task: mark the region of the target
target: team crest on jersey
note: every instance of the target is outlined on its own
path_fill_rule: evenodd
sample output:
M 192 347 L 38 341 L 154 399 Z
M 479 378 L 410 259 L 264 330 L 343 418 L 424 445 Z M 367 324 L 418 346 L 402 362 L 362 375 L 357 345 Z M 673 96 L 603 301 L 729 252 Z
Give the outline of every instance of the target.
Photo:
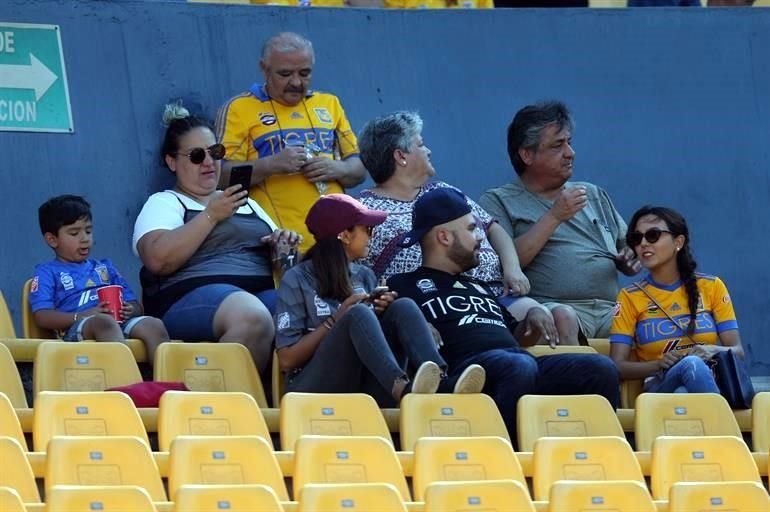
M 96 265 L 94 269 L 99 276 L 100 280 L 104 283 L 109 283 L 110 279 L 109 272 L 106 266 L 102 264 L 98 264 L 100 265 Z
M 270 126 L 276 124 L 276 117 L 274 113 L 270 112 L 265 112 L 267 113 L 261 113 L 259 114 L 259 118 L 261 123 L 266 126 Z
M 74 283 L 72 277 L 66 272 L 60 272 L 60 281 L 65 290 L 70 290 L 74 288 Z
M 332 123 L 332 118 L 329 112 L 326 108 L 313 108 L 314 111 L 319 121 L 323 123 Z
M 320 317 L 323 316 L 331 316 L 331 310 L 329 304 L 327 303 L 317 295 L 315 295 L 314 300 L 314 304 L 316 308 L 316 316 Z
M 438 291 L 433 281 L 427 278 L 418 280 L 416 284 L 418 288 L 423 293 L 428 293 Z
M 679 311 L 681 310 L 681 306 L 676 302 L 671 306 L 671 310 L 674 311 Z
M 30 292 L 33 293 L 37 292 L 39 287 L 39 277 L 35 276 L 32 281 L 30 285 Z
M 277 323 L 277 328 L 278 330 L 282 330 L 287 329 L 290 325 L 290 316 L 288 312 L 284 312 L 279 315 L 278 314 Z

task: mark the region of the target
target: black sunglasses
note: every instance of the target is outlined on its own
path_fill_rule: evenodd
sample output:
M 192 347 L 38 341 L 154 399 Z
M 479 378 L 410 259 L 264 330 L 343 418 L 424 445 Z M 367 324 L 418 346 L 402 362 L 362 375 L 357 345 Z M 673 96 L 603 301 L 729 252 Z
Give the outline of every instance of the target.
M 627 245 L 633 248 L 640 244 L 644 238 L 649 243 L 654 244 L 659 240 L 663 233 L 671 233 L 670 231 L 657 228 L 652 228 L 644 233 L 637 231 L 632 232 L 627 234 L 626 239 Z
M 223 144 L 215 144 L 206 148 L 199 147 L 193 148 L 187 153 L 177 152 L 177 155 L 185 156 L 188 157 L 193 164 L 201 164 L 205 159 L 207 151 L 213 160 L 221 160 L 225 155 L 226 150 Z

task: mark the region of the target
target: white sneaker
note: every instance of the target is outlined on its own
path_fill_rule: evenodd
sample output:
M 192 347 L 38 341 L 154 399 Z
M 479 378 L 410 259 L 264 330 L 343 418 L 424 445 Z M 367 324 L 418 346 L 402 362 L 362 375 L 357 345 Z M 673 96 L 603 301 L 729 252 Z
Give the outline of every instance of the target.
M 432 394 L 437 391 L 441 380 L 441 369 L 435 362 L 427 361 L 420 366 L 415 374 L 412 382 L 411 393 L 428 394 Z
M 453 392 L 458 393 L 466 394 L 481 393 L 485 383 L 486 373 L 483 367 L 477 364 L 471 364 L 462 372 L 455 384 Z

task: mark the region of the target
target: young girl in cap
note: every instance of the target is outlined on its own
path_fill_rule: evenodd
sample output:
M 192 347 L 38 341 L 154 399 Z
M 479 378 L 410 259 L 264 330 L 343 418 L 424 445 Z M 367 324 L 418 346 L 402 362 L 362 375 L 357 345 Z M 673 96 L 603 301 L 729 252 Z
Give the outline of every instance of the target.
M 434 393 L 440 388 L 453 389 L 446 378 L 447 365 L 439 354 L 430 329 L 417 305 L 411 299 L 398 299 L 397 294 L 377 285 L 375 275 L 369 268 L 354 262 L 366 255 L 372 230 L 386 219 L 387 213 L 368 209 L 352 197 L 342 194 L 330 194 L 320 198 L 309 211 L 305 223 L 317 242 L 308 252 L 304 261 L 286 273 L 279 288 L 275 321 L 277 354 L 282 371 L 288 372 L 286 391 L 341 393 L 346 392 L 366 392 L 374 396 L 381 405 L 393 405 L 407 392 Z M 484 382 L 484 370 L 478 365 L 462 374 L 454 385 L 454 392 L 480 392 Z M 416 371 L 411 381 L 403 368 L 407 360 Z

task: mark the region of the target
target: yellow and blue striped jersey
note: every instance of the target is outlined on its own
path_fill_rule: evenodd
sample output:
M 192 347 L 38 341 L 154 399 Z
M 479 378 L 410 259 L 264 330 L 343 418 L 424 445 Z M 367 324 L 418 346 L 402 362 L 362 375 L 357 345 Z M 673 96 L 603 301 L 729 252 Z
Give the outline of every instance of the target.
M 739 329 L 729 293 L 723 282 L 718 277 L 697 273 L 696 277 L 700 298 L 695 321 L 696 325 L 690 340 L 685 334 L 690 321 L 690 314 L 685 287 L 681 281 L 670 285 L 655 283 L 649 275 L 639 283 L 676 322 L 676 326 L 645 293 L 634 285 L 623 288 L 618 295 L 616 310 L 610 334 L 610 343 L 622 343 L 634 346 L 637 357 L 641 361 L 659 360 L 666 353 L 673 350 L 687 350 L 694 344 L 719 344 L 718 334 L 722 332 Z
M 300 143 L 316 147 L 318 155 L 334 159 L 343 159 L 358 156 L 357 140 L 338 98 L 331 94 L 310 91 L 302 102 L 295 106 L 288 106 L 271 100 L 262 84 L 254 84 L 247 92 L 233 98 L 220 109 L 216 122 L 217 139 L 226 147 L 226 159 L 233 161 L 243 161 L 259 159 L 277 154 L 286 146 Z M 314 239 L 305 226 L 305 217 L 310 208 L 322 193 L 344 193 L 342 186 L 335 182 L 329 182 L 321 189 L 309 181 L 300 173 L 272 175 L 250 190 L 250 195 L 280 227 L 293 230 L 303 235 L 304 241 L 300 249 L 304 252 L 313 245 Z

